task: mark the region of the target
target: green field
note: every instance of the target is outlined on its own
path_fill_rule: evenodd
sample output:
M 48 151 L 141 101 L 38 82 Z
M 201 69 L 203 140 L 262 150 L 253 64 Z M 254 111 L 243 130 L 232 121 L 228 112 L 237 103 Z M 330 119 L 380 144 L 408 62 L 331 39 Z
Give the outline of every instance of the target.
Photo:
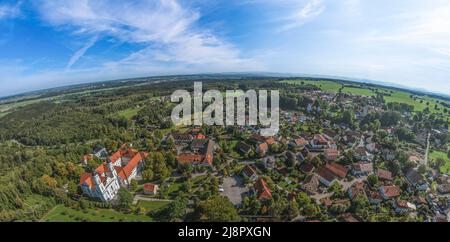
M 324 91 L 330 92 L 337 93 L 338 91 L 342 86 L 340 83 L 332 81 L 326 81 L 320 80 L 316 81 L 306 80 L 285 80 L 287 81 L 282 81 L 282 83 L 293 84 L 298 85 L 302 85 L 302 83 L 316 86 L 317 87 Z
M 165 206 L 171 202 L 167 201 L 148 201 L 140 200 L 137 205 L 137 206 L 145 208 L 147 212 L 153 210 L 158 209 Z
M 120 221 L 127 222 L 150 222 L 154 220 L 146 215 L 128 214 L 111 209 L 87 209 L 84 211 L 80 210 L 80 211 L 61 205 L 57 205 L 47 214 L 40 221 L 51 222 L 78 222 L 87 221 L 110 222 Z
M 442 100 L 426 96 L 415 96 L 408 92 L 403 91 L 399 91 L 387 88 L 377 88 L 378 92 L 388 94 L 391 96 L 385 95 L 384 100 L 388 103 L 396 102 L 398 103 L 402 103 L 414 106 L 414 111 L 422 111 L 428 106 L 431 113 L 441 114 L 448 117 L 450 116 L 449 114 L 444 113 L 444 106 L 440 103 Z M 286 80 L 281 82 L 290 84 L 301 85 L 302 83 L 307 84 L 313 85 L 319 88 L 323 91 L 337 93 L 342 86 L 343 85 L 336 81 L 325 81 L 321 80 L 317 81 L 305 80 Z M 375 96 L 376 92 L 368 88 L 360 87 L 344 87 L 342 92 L 352 94 L 368 96 Z M 435 105 L 438 105 L 436 110 Z
M 344 93 L 357 95 L 368 96 L 375 96 L 376 94 L 371 90 L 366 88 L 350 87 L 344 87 L 342 92 Z
M 445 152 L 439 151 L 433 151 L 429 154 L 429 158 L 432 160 L 436 160 L 437 158 L 441 158 L 445 160 L 447 162 L 442 166 L 440 168 L 440 172 L 443 173 L 450 173 L 450 159 Z

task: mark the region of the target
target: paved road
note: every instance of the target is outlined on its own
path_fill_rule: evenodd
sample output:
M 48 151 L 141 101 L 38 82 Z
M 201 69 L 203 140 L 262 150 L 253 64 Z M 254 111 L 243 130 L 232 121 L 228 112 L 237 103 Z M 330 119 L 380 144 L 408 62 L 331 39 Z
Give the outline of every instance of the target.
M 133 200 L 133 204 L 138 204 L 136 203 L 140 200 L 147 201 L 165 201 L 170 202 L 174 200 L 164 199 L 160 199 L 147 197 L 143 195 L 138 195 L 140 194 L 136 195 L 135 195 Z
M 238 206 L 242 204 L 242 200 L 243 194 L 249 191 L 249 189 L 243 185 L 243 181 L 236 175 L 232 177 L 228 177 L 224 178 L 223 183 L 223 188 L 224 190 L 223 195 L 227 196 L 233 204 Z

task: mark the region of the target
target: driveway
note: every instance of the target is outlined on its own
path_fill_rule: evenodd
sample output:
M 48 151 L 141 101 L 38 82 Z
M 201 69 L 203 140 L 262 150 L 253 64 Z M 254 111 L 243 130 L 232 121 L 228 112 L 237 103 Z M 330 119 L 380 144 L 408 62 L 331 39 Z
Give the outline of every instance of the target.
M 224 192 L 222 193 L 223 195 L 228 197 L 232 203 L 236 206 L 240 206 L 242 203 L 243 195 L 249 191 L 249 189 L 243 185 L 242 179 L 239 176 L 235 175 L 231 177 L 227 177 L 223 179 L 223 186 Z

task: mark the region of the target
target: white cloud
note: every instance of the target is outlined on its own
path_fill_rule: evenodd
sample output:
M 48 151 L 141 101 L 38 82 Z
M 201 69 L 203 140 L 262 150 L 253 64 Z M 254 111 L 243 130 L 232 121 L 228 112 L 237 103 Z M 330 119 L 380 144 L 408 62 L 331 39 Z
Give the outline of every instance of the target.
M 85 0 L 73 1 L 57 0 L 53 1 L 42 1 L 39 7 L 43 18 L 50 23 L 61 28 L 75 27 L 74 34 L 81 35 L 99 35 L 111 36 L 125 42 L 144 45 L 142 49 L 116 63 L 118 67 L 123 64 L 134 65 L 152 65 L 159 62 L 168 62 L 201 66 L 218 64 L 237 68 L 244 63 L 253 63 L 254 60 L 240 57 L 240 52 L 231 44 L 219 38 L 207 30 L 199 28 L 196 24 L 200 16 L 198 12 L 184 7 L 176 0 L 161 0 L 134 2 L 122 1 L 106 1 L 102 0 L 94 1 Z M 93 43 L 89 43 L 73 56 L 69 62 L 68 67 L 75 63 Z M 111 66 L 115 63 L 105 63 Z
M 285 19 L 285 23 L 280 29 L 281 31 L 285 31 L 300 27 L 304 25 L 307 22 L 313 19 L 321 14 L 325 9 L 325 3 L 321 0 L 310 0 L 310 1 L 306 3 L 306 4 L 295 10 L 295 12 Z
M 68 69 L 72 67 L 72 65 L 76 63 L 86 52 L 86 51 L 94 45 L 98 38 L 99 37 L 95 36 L 89 40 L 84 46 L 74 53 L 67 64 L 66 69 Z
M 20 10 L 21 2 L 18 2 L 18 3 L 14 5 L 4 4 L 0 4 L 0 21 L 1 19 L 5 19 L 14 18 L 20 16 L 21 11 Z

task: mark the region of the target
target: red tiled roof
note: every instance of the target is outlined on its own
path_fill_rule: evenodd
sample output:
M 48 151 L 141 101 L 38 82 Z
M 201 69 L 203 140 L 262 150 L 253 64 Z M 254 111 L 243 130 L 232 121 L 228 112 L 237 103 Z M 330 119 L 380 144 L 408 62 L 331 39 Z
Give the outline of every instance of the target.
M 265 143 L 262 143 L 258 145 L 260 153 L 261 152 L 267 152 L 268 148 L 268 147 L 267 143 L 263 142 Z
M 268 199 L 272 198 L 271 191 L 268 187 L 266 182 L 261 178 L 259 178 L 254 185 L 255 188 L 257 192 L 257 198 L 260 200 L 264 199 Z
M 383 186 L 384 194 L 388 197 L 395 197 L 400 195 L 400 188 L 396 186 L 392 185 L 393 186 Z
M 129 161 L 125 167 L 121 167 L 118 172 L 119 177 L 124 180 L 129 178 L 132 173 L 133 170 L 138 166 L 139 162 L 146 158 L 149 154 L 146 152 L 138 152 L 135 156 L 134 155 L 130 161 Z
M 302 146 L 307 144 L 308 142 L 303 138 L 298 138 L 294 140 L 294 143 L 298 146 Z
M 275 140 L 273 136 L 269 136 L 271 137 L 267 137 L 265 140 L 265 142 L 269 145 L 276 143 L 275 142 Z
M 186 164 L 196 162 L 200 162 L 202 158 L 201 155 L 197 154 L 194 154 L 184 153 L 179 155 L 178 154 L 177 161 L 181 164 Z
M 144 191 L 147 191 L 154 192 L 156 185 L 151 183 L 145 183 L 143 187 Z
M 348 169 L 343 166 L 333 162 L 333 163 L 326 164 L 325 167 L 326 168 L 331 172 L 337 176 L 341 178 L 345 178 L 348 172 Z
M 377 176 L 382 179 L 388 180 L 392 180 L 392 173 L 390 171 L 381 169 L 378 169 L 377 172 Z

